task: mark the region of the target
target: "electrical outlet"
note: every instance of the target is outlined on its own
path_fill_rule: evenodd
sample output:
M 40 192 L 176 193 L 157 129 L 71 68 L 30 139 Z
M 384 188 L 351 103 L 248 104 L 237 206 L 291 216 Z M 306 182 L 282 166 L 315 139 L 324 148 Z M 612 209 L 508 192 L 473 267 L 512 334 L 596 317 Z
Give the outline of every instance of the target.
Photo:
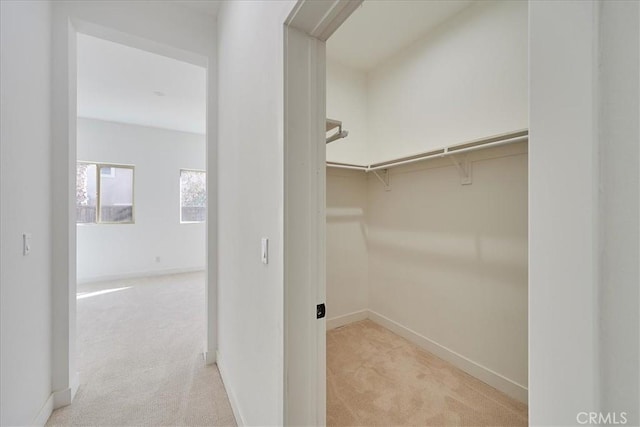
M 161 260 L 160 256 L 156 256 L 155 258 L 155 262 L 158 263 L 162 262 L 161 261 Z

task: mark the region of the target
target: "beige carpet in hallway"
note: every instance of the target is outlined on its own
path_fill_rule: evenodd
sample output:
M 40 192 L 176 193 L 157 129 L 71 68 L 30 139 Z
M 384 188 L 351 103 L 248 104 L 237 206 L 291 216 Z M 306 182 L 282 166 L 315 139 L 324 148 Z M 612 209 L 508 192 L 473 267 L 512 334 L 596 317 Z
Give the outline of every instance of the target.
M 335 426 L 526 426 L 528 422 L 527 406 L 514 400 L 401 337 L 367 319 L 327 332 L 327 425 Z
M 103 426 L 143 425 L 148 426 L 173 425 L 206 426 L 222 425 L 227 426 L 236 425 L 228 399 L 216 366 L 205 366 L 201 353 L 204 347 L 205 316 L 204 297 L 204 273 L 190 273 L 131 280 L 123 280 L 79 286 L 77 305 L 78 369 L 80 373 L 80 387 L 72 405 L 54 412 L 46 425 Z

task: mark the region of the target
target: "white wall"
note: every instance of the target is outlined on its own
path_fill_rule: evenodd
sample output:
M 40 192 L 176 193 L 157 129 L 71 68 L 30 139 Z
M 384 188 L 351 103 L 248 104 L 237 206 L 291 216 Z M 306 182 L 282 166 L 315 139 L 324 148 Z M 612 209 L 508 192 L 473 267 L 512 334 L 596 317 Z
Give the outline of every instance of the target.
M 53 387 L 61 397 L 57 405 L 69 404 L 74 394 L 78 383 L 75 365 L 75 346 L 76 236 L 74 190 L 75 186 L 76 142 L 76 31 L 146 50 L 207 67 L 207 165 L 217 165 L 217 105 L 216 21 L 214 17 L 167 2 L 139 2 L 119 1 L 83 2 L 59 0 L 53 3 L 53 68 L 52 72 L 53 92 L 52 123 L 53 151 L 52 189 L 55 202 L 52 207 L 53 233 L 53 362 L 54 366 Z M 207 227 L 208 257 L 207 320 L 207 355 L 214 354 L 216 347 L 216 317 L 213 309 L 216 305 L 217 256 L 216 251 L 217 227 Z M 217 224 L 217 189 L 216 174 L 208 174 L 209 203 L 207 224 Z M 207 362 L 214 362 L 208 356 Z
M 639 257 L 638 206 L 638 67 L 640 51 L 638 36 L 640 12 L 636 2 L 553 2 L 535 1 L 530 4 L 529 20 L 531 136 L 530 144 L 529 245 L 530 371 L 530 424 L 535 425 L 577 425 L 580 412 L 599 411 L 610 417 L 625 412 L 628 425 L 637 425 L 640 411 L 638 393 L 638 261 Z M 390 233 L 387 229 L 377 230 L 375 208 L 367 212 L 369 227 L 370 264 L 375 270 L 380 260 L 374 255 L 376 238 L 383 242 Z M 436 248 L 443 260 L 433 268 L 440 271 L 453 246 L 438 244 Z M 408 254 L 419 245 L 409 232 L 402 245 Z M 414 268 L 406 265 L 396 271 L 410 277 Z M 497 245 L 497 239 L 473 249 L 477 250 Z M 389 293 L 383 303 L 392 307 L 394 294 Z M 371 282 L 378 281 L 378 272 L 371 270 Z M 512 379 L 523 378 L 521 365 Z M 392 188 L 403 179 L 392 175 Z M 515 254 L 506 244 L 501 253 Z M 394 196 L 380 192 L 380 197 L 391 200 Z M 430 182 L 423 182 L 419 189 L 424 192 Z M 395 312 L 392 316 L 407 317 L 405 313 Z M 521 340 L 518 351 L 527 351 Z M 370 304 L 373 308 L 377 302 L 372 295 Z M 500 268 L 501 274 L 509 273 L 510 269 Z M 406 255 L 400 262 L 412 262 Z M 523 318 L 513 326 L 522 327 Z M 474 167 L 474 187 L 478 168 Z
M 80 282 L 130 276 L 205 269 L 205 245 L 206 231 L 204 223 L 180 223 L 180 169 L 193 169 L 206 170 L 205 136 L 201 135 L 99 120 L 78 118 L 78 160 L 134 165 L 134 202 L 135 224 L 85 224 L 77 226 L 77 277 Z
M 521 129 L 528 127 L 527 68 L 527 3 L 523 1 L 479 2 L 464 10 L 422 38 L 385 61 L 368 75 L 367 136 L 367 163 L 373 163 L 479 138 Z
M 327 296 L 329 328 L 363 318 L 370 317 L 422 344 L 428 341 L 427 348 L 487 382 L 526 402 L 528 377 L 527 191 L 527 144 L 520 144 L 471 153 L 473 184 L 462 186 L 457 170 L 450 159 L 434 160 L 391 169 L 389 192 L 373 174 L 332 169 L 327 171 Z M 461 363 L 458 354 L 470 361 Z M 369 310 L 363 315 L 356 315 L 360 310 Z M 330 318 L 348 315 L 343 320 Z
M 640 11 L 637 2 L 558 2 L 532 1 L 530 5 L 530 117 L 531 123 L 530 168 L 530 422 L 534 425 L 577 425 L 579 412 L 600 412 L 621 421 L 621 412 L 626 412 L 627 425 L 638 425 L 640 414 L 639 384 L 638 286 L 639 232 L 638 126 L 639 104 Z
M 640 50 L 640 6 L 638 2 L 603 2 L 600 10 L 601 16 L 600 34 L 601 65 L 599 81 L 600 87 L 600 139 L 599 152 L 601 156 L 601 195 L 600 200 L 602 257 L 601 262 L 600 311 L 601 321 L 599 333 L 600 348 L 601 411 L 618 413 L 627 412 L 628 425 L 640 425 L 640 360 L 639 341 L 640 323 L 638 302 L 640 290 L 639 262 L 640 230 L 638 222 L 640 218 L 639 200 L 640 178 L 637 160 L 640 150 L 639 116 L 640 72 L 639 64 Z
M 340 169 L 327 168 L 327 191 L 326 195 L 327 217 L 326 240 L 326 302 L 328 327 L 339 326 L 341 322 L 332 321 L 332 319 L 360 312 L 369 308 L 369 296 L 367 238 L 367 176 L 363 172 Z M 344 320 L 353 320 L 352 316 Z
M 457 169 L 449 158 L 391 169 L 391 191 L 385 191 L 383 185 L 373 176 L 369 176 L 367 214 L 369 261 L 370 309 L 439 345 L 520 385 L 518 395 L 526 398 L 528 364 L 527 345 L 527 165 L 526 144 L 471 153 L 473 184 L 461 185 Z
M 218 280 L 220 304 L 219 321 L 219 352 L 218 365 L 239 423 L 250 425 L 283 425 L 284 366 L 283 307 L 283 184 L 283 128 L 284 118 L 283 95 L 283 23 L 293 6 L 293 2 L 225 2 L 218 15 L 219 89 L 219 170 L 219 276 Z M 269 237 L 269 265 L 261 264 L 261 237 Z
M 328 60 L 326 70 L 326 100 L 327 118 L 343 121 L 343 129 L 349 131 L 347 139 L 340 139 L 327 145 L 326 157 L 328 161 L 333 161 L 345 163 L 362 164 L 366 163 L 367 142 L 367 77 L 365 73 L 343 65 L 337 62 Z
M 457 171 L 449 158 L 391 170 L 392 191 L 387 192 L 373 174 L 367 176 L 367 195 L 361 234 L 357 235 L 354 221 L 335 224 L 331 216 L 333 199 L 359 209 L 362 201 L 360 175 L 327 169 L 327 296 L 329 319 L 365 308 L 422 338 L 450 360 L 460 361 L 456 353 L 472 362 L 463 362 L 464 368 L 517 397 L 526 400 L 528 379 L 527 318 L 527 171 L 526 143 L 510 147 L 473 153 L 473 185 L 461 186 Z M 341 142 L 340 150 L 328 145 L 327 160 L 367 164 L 528 127 L 527 64 L 527 2 L 477 2 L 366 74 L 330 61 L 327 66 L 327 117 L 343 119 L 346 129 L 357 131 Z M 357 299 L 366 281 L 369 299 Z M 368 275 L 360 272 L 362 262 L 368 264 Z M 329 321 L 329 327 L 343 323 Z M 363 120 L 366 128 L 359 132 Z
M 368 260 L 366 238 L 366 203 L 367 179 L 365 173 L 341 169 L 327 168 L 326 199 L 327 218 L 326 239 L 326 287 L 327 327 L 332 328 L 362 318 L 367 314 L 362 311 L 368 309 Z M 349 132 L 348 137 L 334 142 L 327 145 L 326 155 L 327 161 L 357 164 L 366 164 L 367 140 L 367 74 L 328 59 L 326 67 L 326 103 L 327 117 L 342 121 L 345 130 Z
M 51 277 L 51 240 L 52 230 L 50 212 L 51 194 L 50 78 L 51 62 L 51 5 L 46 2 L 1 1 L 0 5 L 1 75 L 1 152 L 1 227 L 0 308 L 0 425 L 30 425 L 47 421 L 37 417 L 51 393 Z M 22 233 L 32 233 L 32 247 L 30 256 L 22 256 Z
M 531 425 L 577 425 L 576 416 L 580 411 L 598 411 L 598 389 L 597 342 L 598 215 L 597 96 L 597 18 L 598 2 L 531 1 L 529 5 L 530 99 L 529 188 L 529 335 L 530 339 L 529 420 Z

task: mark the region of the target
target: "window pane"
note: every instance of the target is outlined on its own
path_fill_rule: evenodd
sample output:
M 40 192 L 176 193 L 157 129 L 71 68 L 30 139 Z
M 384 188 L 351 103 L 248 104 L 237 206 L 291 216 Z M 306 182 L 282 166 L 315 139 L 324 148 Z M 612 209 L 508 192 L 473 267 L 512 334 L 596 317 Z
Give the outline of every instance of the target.
M 106 177 L 111 178 L 115 176 L 114 171 L 115 168 L 106 166 L 108 167 L 101 167 L 101 172 L 100 170 L 101 177 Z
M 123 223 L 133 222 L 133 168 L 110 167 L 101 167 L 100 196 L 101 215 L 100 222 Z
M 181 203 L 181 222 L 202 222 L 206 220 L 206 206 L 207 202 L 206 183 L 206 173 L 199 171 L 181 170 L 180 181 Z
M 76 190 L 76 223 L 95 223 L 97 220 L 97 199 L 96 164 L 77 163 Z

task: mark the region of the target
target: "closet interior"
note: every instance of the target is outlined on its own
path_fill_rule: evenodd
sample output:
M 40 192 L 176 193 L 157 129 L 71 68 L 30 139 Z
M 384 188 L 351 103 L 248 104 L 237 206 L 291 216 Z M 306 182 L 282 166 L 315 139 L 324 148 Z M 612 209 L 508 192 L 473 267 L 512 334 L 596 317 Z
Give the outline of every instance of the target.
M 528 349 L 528 166 L 527 1 L 365 1 L 327 41 L 327 129 L 326 209 L 327 425 L 527 425 Z

